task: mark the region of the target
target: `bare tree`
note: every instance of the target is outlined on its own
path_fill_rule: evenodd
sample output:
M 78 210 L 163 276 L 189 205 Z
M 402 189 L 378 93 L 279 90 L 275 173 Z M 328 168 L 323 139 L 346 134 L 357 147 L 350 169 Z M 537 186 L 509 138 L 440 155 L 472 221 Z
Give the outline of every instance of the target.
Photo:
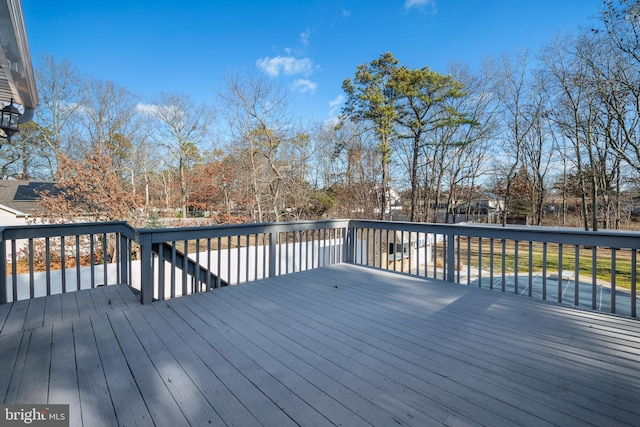
M 61 151 L 66 152 L 73 150 L 73 135 L 77 133 L 78 112 L 81 108 L 81 90 L 83 83 L 76 68 L 67 60 L 58 61 L 52 56 L 44 56 L 40 58 L 39 65 L 35 71 L 37 81 L 40 103 L 36 112 L 35 122 L 43 129 L 42 136 L 54 154 L 48 158 L 51 177 L 56 174 L 55 158 Z
M 574 40 L 568 38 L 564 40 L 556 40 L 543 51 L 542 58 L 550 77 L 548 81 L 551 86 L 552 102 L 556 107 L 550 111 L 551 116 L 564 138 L 570 141 L 573 149 L 573 154 L 568 160 L 573 163 L 579 182 L 583 227 L 587 230 L 589 229 L 589 220 L 587 200 L 587 186 L 585 180 L 586 175 L 583 148 L 586 143 L 586 138 L 590 131 L 589 120 L 584 117 L 584 106 L 590 96 L 584 83 L 586 71 L 573 50 Z
M 290 207 L 287 199 L 304 178 L 309 140 L 308 133 L 301 131 L 293 120 L 293 114 L 290 110 L 286 93 L 272 81 L 261 75 L 235 73 L 226 76 L 226 91 L 218 93 L 223 105 L 222 110 L 231 131 L 231 138 L 235 155 L 243 160 L 248 180 L 246 187 L 249 191 L 253 202 L 252 220 L 261 221 L 269 219 L 277 221 L 281 220 Z
M 499 105 L 491 91 L 492 79 L 493 74 L 488 62 L 484 62 L 478 73 L 474 74 L 464 65 L 457 63 L 450 64 L 452 76 L 465 86 L 465 95 L 452 101 L 456 110 L 466 112 L 467 120 L 473 124 L 472 127 L 462 120 L 450 127 L 454 131 L 449 140 L 450 149 L 447 155 L 449 159 L 446 173 L 449 177 L 449 197 L 447 215 L 451 212 L 454 207 L 452 203 L 457 196 L 454 191 L 458 188 L 463 188 L 467 190 L 466 206 L 470 206 L 473 192 L 482 176 L 486 171 L 491 153 L 491 143 L 494 139 L 498 126 L 496 122 Z M 447 216 L 444 222 L 448 222 Z
M 501 107 L 501 113 L 504 123 L 503 140 L 503 151 L 500 155 L 499 165 L 495 168 L 501 175 L 504 186 L 504 199 L 505 213 L 502 219 L 502 225 L 505 226 L 507 222 L 507 217 L 510 213 L 510 205 L 512 193 L 511 188 L 513 183 L 517 176 L 516 172 L 522 167 L 522 152 L 525 139 L 533 127 L 526 110 L 527 100 L 529 61 L 529 53 L 525 51 L 510 55 L 504 54 L 500 70 L 496 77 L 496 89 Z
M 380 208 L 379 199 L 378 173 L 379 167 L 379 157 L 374 143 L 357 123 L 346 123 L 332 132 L 331 146 L 333 150 L 331 157 L 331 170 L 330 177 L 331 187 L 336 203 L 337 214 L 346 217 L 355 217 L 371 219 L 380 216 L 375 214 L 376 210 Z
M 553 102 L 555 106 L 552 116 L 556 125 L 562 133 L 573 144 L 573 161 L 581 195 L 583 224 L 586 229 L 598 229 L 601 215 L 607 228 L 612 224 L 611 213 L 619 212 L 619 208 L 611 208 L 611 202 L 619 199 L 618 194 L 621 158 L 633 162 L 628 152 L 629 145 L 627 135 L 636 134 L 637 120 L 632 108 L 628 114 L 620 114 L 629 102 L 620 89 L 620 80 L 608 73 L 617 68 L 619 56 L 596 37 L 584 34 L 561 42 L 557 41 L 545 50 L 544 60 L 550 77 L 549 81 L 553 86 Z M 613 223 L 620 222 L 614 216 Z
M 629 58 L 636 66 L 640 65 L 640 0 L 603 0 L 603 7 L 601 11 L 601 18 L 605 32 L 615 48 Z M 594 28 L 596 34 L 600 31 Z
M 20 132 L 13 137 L 10 143 L 0 144 L 0 160 L 2 163 L 0 170 L 0 175 L 1 179 L 12 178 L 25 180 L 36 178 L 52 180 L 53 178 L 48 160 L 50 158 L 54 158 L 55 154 L 46 142 L 47 135 L 47 131 L 34 122 L 28 122 L 20 126 Z
M 126 89 L 116 85 L 112 82 L 93 79 L 89 79 L 83 89 L 82 109 L 79 115 L 82 126 L 82 131 L 80 135 L 86 147 L 99 147 L 110 152 L 117 166 L 126 162 L 131 156 L 131 143 L 137 128 L 137 111 L 136 107 L 137 101 L 136 97 Z M 118 167 L 120 173 L 123 167 Z
M 190 184 L 188 175 L 195 162 L 199 160 L 201 148 L 209 136 L 209 128 L 213 118 L 213 114 L 211 108 L 203 104 L 197 105 L 188 95 L 163 93 L 159 96 L 151 110 L 157 124 L 153 137 L 158 145 L 167 150 L 167 159 L 175 168 L 179 182 L 180 204 L 183 219 L 187 217 L 188 198 L 190 193 Z
M 527 170 L 530 181 L 531 188 L 528 192 L 531 196 L 531 225 L 541 225 L 542 221 L 543 209 L 546 193 L 546 178 L 550 168 L 554 151 L 549 114 L 548 98 L 546 94 L 547 89 L 544 74 L 535 72 L 531 79 L 530 89 L 526 111 L 530 125 L 530 131 L 523 137 L 521 150 L 522 164 Z

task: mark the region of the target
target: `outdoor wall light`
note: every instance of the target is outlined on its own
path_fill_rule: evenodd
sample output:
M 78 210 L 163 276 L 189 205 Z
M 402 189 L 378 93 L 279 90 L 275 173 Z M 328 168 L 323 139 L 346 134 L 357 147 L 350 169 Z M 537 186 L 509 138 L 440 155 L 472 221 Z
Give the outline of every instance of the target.
M 18 108 L 14 104 L 14 100 L 12 97 L 10 103 L 0 110 L 0 128 L 4 133 L 6 135 L 0 135 L 0 137 L 4 138 L 10 141 L 12 136 L 19 131 L 18 126 L 18 122 L 19 118 L 22 114 Z

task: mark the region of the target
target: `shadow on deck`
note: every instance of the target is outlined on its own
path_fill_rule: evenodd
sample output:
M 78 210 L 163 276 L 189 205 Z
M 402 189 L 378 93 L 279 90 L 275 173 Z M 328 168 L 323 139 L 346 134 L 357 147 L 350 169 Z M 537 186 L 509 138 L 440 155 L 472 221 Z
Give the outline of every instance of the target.
M 114 286 L 0 305 L 0 401 L 7 403 L 69 403 L 72 425 L 146 424 L 151 425 L 305 425 L 494 425 L 637 425 L 640 414 L 640 325 L 637 321 L 481 289 L 439 282 L 347 264 L 341 264 L 141 306 L 126 287 Z

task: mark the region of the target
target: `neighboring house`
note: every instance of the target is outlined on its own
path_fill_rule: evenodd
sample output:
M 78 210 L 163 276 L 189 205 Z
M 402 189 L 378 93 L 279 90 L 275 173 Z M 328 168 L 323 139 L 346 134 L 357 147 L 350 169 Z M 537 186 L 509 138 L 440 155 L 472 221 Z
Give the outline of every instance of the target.
M 469 203 L 461 203 L 458 207 L 458 213 L 466 213 L 469 209 L 469 213 L 480 214 L 498 213 L 504 211 L 504 202 L 502 198 L 494 194 L 485 192 L 485 193 L 476 192 L 478 193 L 474 193 Z
M 55 183 L 39 181 L 19 180 L 0 180 L 0 226 L 17 225 L 23 225 L 31 215 L 40 209 L 35 203 L 39 198 L 39 192 L 46 190 L 53 191 Z
M 388 188 L 385 212 L 385 215 L 390 215 L 394 216 L 400 214 L 403 209 L 401 202 L 401 197 L 397 190 L 393 188 Z M 380 208 L 375 208 L 374 211 L 375 215 L 380 213 Z M 380 188 L 379 186 L 376 186 L 376 190 Z

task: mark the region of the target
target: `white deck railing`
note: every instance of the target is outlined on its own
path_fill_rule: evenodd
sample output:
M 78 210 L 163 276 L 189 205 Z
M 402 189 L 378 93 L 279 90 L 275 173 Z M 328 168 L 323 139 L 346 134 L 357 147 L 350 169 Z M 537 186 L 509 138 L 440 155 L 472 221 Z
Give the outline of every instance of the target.
M 7 302 L 119 283 L 126 283 L 139 292 L 142 303 L 199 292 L 225 285 L 242 283 L 343 262 L 349 262 L 397 272 L 518 294 L 637 318 L 637 252 L 640 247 L 640 233 L 609 231 L 590 232 L 573 229 L 430 224 L 355 220 L 315 221 L 162 229 L 134 229 L 122 222 L 59 225 L 9 226 L 0 229 L 0 263 L 0 302 Z

